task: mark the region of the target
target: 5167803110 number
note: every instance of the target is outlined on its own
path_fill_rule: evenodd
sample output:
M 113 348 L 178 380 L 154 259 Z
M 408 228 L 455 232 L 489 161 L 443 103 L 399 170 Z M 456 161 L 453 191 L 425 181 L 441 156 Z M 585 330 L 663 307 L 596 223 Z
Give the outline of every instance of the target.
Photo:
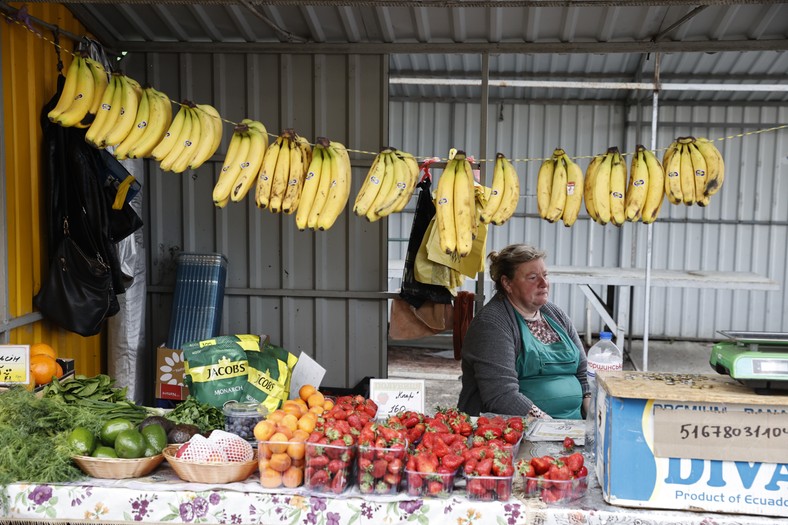
M 727 425 L 709 425 L 683 424 L 680 428 L 680 436 L 682 440 L 714 437 L 719 438 L 731 439 L 743 437 L 764 438 L 778 438 L 782 436 L 788 436 L 788 428 L 780 426 L 775 427 L 758 425 L 754 426 L 744 426 L 740 427 Z

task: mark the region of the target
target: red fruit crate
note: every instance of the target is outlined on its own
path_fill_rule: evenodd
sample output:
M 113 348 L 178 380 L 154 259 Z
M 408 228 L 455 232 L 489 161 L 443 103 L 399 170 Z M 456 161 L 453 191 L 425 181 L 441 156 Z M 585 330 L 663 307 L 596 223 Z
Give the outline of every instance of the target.
M 469 500 L 482 501 L 506 501 L 510 499 L 512 492 L 513 480 L 513 476 L 490 476 L 466 475 L 466 496 Z
M 405 466 L 407 448 L 402 447 L 390 448 L 382 448 L 359 445 L 357 463 L 357 484 L 359 491 L 363 494 L 383 494 L 388 495 L 398 493 Z
M 356 445 L 345 446 L 311 443 L 306 443 L 305 457 L 304 484 L 310 492 L 325 494 L 341 494 L 352 484 L 352 470 L 356 454 Z
M 445 498 L 451 495 L 453 491 L 456 472 L 448 473 L 429 473 L 405 470 L 408 495 L 418 497 L 441 498 Z
M 537 477 L 519 476 L 521 479 L 517 485 L 525 498 L 538 498 L 545 503 L 550 504 L 560 504 L 569 502 L 579 498 L 586 494 L 588 486 L 588 475 L 567 480 L 552 480 L 542 477 Z

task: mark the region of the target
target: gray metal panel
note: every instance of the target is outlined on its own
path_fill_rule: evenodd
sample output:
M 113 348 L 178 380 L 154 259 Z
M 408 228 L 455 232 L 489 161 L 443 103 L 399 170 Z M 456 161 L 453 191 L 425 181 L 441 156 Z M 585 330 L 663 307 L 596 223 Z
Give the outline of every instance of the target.
M 386 369 L 386 256 L 384 223 L 364 223 L 346 210 L 330 230 L 318 233 L 297 231 L 293 215 L 274 214 L 256 207 L 253 196 L 220 209 L 213 206 L 211 194 L 233 127 L 226 124 L 222 145 L 215 156 L 195 172 L 179 174 L 161 172 L 156 162 L 148 162 L 145 191 L 147 240 L 149 244 L 150 344 L 162 342 L 169 324 L 175 255 L 180 252 L 219 252 L 227 255 L 229 268 L 221 333 L 266 333 L 272 341 L 298 355 L 302 350 L 327 367 L 324 385 L 352 386 L 365 376 L 385 377 Z M 234 123 L 248 117 L 262 121 L 271 136 L 290 126 L 313 143 L 317 136 L 326 136 L 350 147 L 353 166 L 353 198 L 372 156 L 387 139 L 387 60 L 382 56 L 304 55 L 170 54 L 131 54 L 123 68 L 133 77 L 156 86 L 175 101 L 188 100 L 215 105 L 224 119 Z
M 762 292 L 668 289 L 652 289 L 650 332 L 652 337 L 715 339 L 717 329 L 784 330 L 788 327 L 788 271 L 784 262 L 788 253 L 788 201 L 786 151 L 788 130 L 737 136 L 786 122 L 788 108 L 763 107 L 666 105 L 660 108 L 657 144 L 659 156 L 676 136 L 692 134 L 712 138 L 730 137 L 718 144 L 726 161 L 727 179 L 707 208 L 678 206 L 664 202 L 660 219 L 654 224 L 653 268 L 755 272 L 784 284 L 781 292 Z M 590 221 L 584 209 L 572 229 L 537 218 L 535 188 L 539 162 L 560 145 L 586 169 L 591 156 L 605 151 L 608 146 L 616 145 L 624 152 L 633 152 L 637 143 L 650 144 L 650 105 L 643 108 L 639 123 L 637 107 L 628 111 L 618 105 L 522 104 L 490 105 L 489 152 L 500 151 L 513 158 L 521 180 L 522 200 L 514 218 L 502 227 L 492 226 L 488 236 L 487 253 L 513 242 L 527 242 L 547 249 L 549 264 L 646 268 L 646 225 L 600 226 Z M 471 154 L 478 143 L 478 104 L 391 101 L 390 142 L 406 144 L 417 157 L 445 156 L 449 147 L 465 147 Z M 602 329 L 601 320 L 594 314 L 587 328 L 584 297 L 574 285 L 554 284 L 551 297 L 570 313 L 580 331 Z M 413 214 L 406 212 L 389 218 L 389 250 L 393 268 L 404 256 Z M 643 334 L 644 289 L 640 286 L 633 295 L 633 334 Z M 397 271 L 392 271 L 391 291 L 399 286 Z M 485 296 L 490 297 L 492 285 L 485 283 Z M 604 297 L 608 292 L 601 286 L 595 290 Z

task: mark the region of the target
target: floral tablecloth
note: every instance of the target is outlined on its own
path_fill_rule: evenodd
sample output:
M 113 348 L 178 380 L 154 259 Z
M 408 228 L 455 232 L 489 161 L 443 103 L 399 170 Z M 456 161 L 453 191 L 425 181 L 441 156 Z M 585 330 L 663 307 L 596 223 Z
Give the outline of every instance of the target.
M 565 525 L 634 523 L 660 525 L 681 523 L 702 525 L 775 524 L 779 519 L 753 516 L 633 509 L 610 506 L 603 501 L 599 486 L 593 481 L 586 496 L 566 506 L 547 506 L 539 501 L 514 498 L 505 502 L 481 502 L 467 500 L 461 483 L 452 495 L 444 499 L 411 499 L 403 493 L 393 497 L 363 497 L 353 489 L 336 498 L 310 494 L 302 490 L 272 492 L 262 488 L 256 475 L 243 482 L 217 486 L 182 482 L 165 463 L 153 475 L 133 480 L 104 480 L 94 479 L 68 484 L 38 485 L 19 483 L 6 486 L 5 498 L 0 497 L 0 523 L 24 522 L 171 523 L 250 523 L 301 525 L 330 525 L 418 523 L 424 525 L 516 524 Z

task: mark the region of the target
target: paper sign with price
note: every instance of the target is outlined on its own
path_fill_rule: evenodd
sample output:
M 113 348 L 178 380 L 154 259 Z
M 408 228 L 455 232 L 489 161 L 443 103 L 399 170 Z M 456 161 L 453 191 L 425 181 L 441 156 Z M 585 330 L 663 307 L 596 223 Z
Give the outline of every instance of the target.
M 407 410 L 411 410 L 424 413 L 424 400 L 425 384 L 424 380 L 375 379 L 370 379 L 370 397 L 378 406 L 377 419 L 384 419 L 391 415 Z
M 0 384 L 30 384 L 29 355 L 29 345 L 0 345 Z

